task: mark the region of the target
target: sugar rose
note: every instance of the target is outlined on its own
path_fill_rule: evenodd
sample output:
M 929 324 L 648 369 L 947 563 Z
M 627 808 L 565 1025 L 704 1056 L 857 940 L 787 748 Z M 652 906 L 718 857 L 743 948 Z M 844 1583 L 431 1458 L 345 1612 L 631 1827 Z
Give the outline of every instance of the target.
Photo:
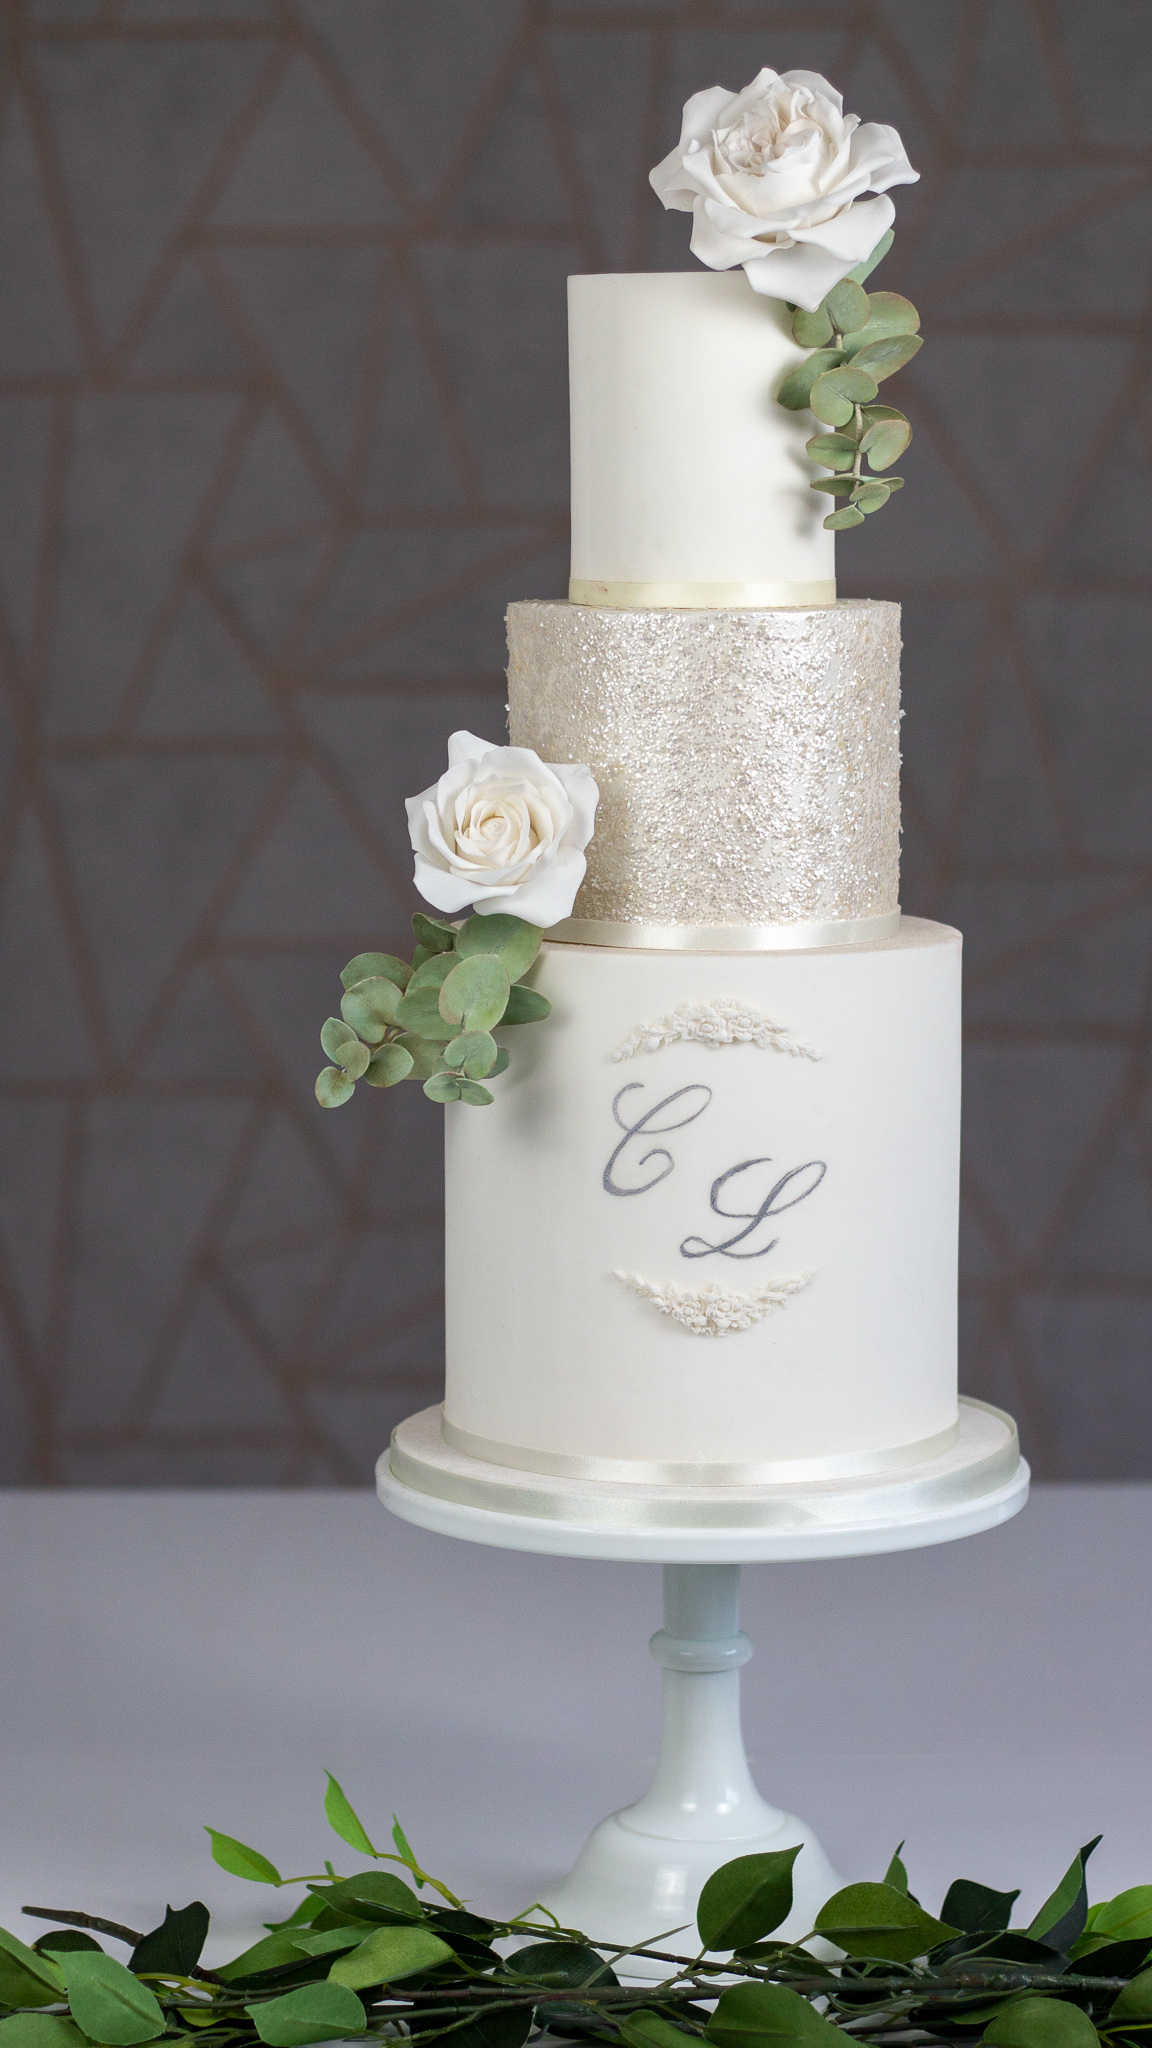
M 587 866 L 583 853 L 592 836 L 599 789 L 586 765 L 545 764 L 530 748 L 496 747 L 466 731 L 458 731 L 448 742 L 449 768 L 437 783 L 406 803 L 418 891 L 435 909 L 451 914 L 472 907 L 477 914 L 508 913 L 546 929 L 569 915 Z
M 843 98 L 818 74 L 796 70 L 781 75 L 765 67 L 739 95 L 718 86 L 693 95 L 685 104 L 680 142 L 650 174 L 651 184 L 667 208 L 693 212 L 691 251 L 707 266 L 720 271 L 742 264 L 755 291 L 814 311 L 831 288 L 869 255 L 895 219 L 889 198 L 861 196 L 918 180 L 895 129 L 843 114 Z

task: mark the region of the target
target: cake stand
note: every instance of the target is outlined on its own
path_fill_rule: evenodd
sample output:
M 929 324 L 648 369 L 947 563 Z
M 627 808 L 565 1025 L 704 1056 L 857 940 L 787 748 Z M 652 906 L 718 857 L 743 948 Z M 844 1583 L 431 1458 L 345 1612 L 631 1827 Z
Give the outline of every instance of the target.
M 445 1444 L 436 1407 L 400 1425 L 377 1468 L 379 1497 L 390 1511 L 419 1527 L 494 1547 L 570 1557 L 658 1562 L 664 1566 L 664 1624 L 648 1646 L 663 1670 L 663 1730 L 655 1774 L 640 1801 L 596 1826 L 570 1874 L 545 1893 L 542 1903 L 564 1926 L 580 1928 L 592 1939 L 642 1943 L 693 1922 L 701 1886 L 718 1866 L 734 1857 L 802 1844 L 794 1871 L 794 1904 L 780 1934 L 797 1938 L 811 1930 L 818 1908 L 840 1883 L 816 1837 L 802 1821 L 766 1803 L 751 1778 L 740 1727 L 740 1671 L 753 1646 L 737 1625 L 740 1563 L 857 1556 L 933 1545 L 991 1529 L 1017 1513 L 1027 1498 L 1029 1478 L 1011 1418 L 981 1402 L 962 1400 L 957 1441 L 932 1462 L 881 1475 L 752 1489 L 651 1487 L 534 1475 L 465 1456 Z M 660 1973 L 633 1960 L 631 1975 Z

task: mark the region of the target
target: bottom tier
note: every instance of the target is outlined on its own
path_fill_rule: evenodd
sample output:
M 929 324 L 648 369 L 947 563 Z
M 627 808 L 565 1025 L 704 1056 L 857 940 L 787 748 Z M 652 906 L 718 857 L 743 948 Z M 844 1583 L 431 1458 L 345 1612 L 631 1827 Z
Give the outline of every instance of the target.
M 463 1456 L 539 1474 L 645 1485 L 740 1487 L 868 1477 L 924 1464 L 946 1453 L 957 1437 L 956 1280 L 959 1137 L 960 935 L 947 927 L 905 918 L 896 937 L 869 945 L 767 954 L 663 953 L 546 943 L 534 979 L 554 1007 L 546 1025 L 506 1034 L 515 1056 L 491 1109 L 449 1108 L 446 1115 L 447 1359 L 444 1437 Z

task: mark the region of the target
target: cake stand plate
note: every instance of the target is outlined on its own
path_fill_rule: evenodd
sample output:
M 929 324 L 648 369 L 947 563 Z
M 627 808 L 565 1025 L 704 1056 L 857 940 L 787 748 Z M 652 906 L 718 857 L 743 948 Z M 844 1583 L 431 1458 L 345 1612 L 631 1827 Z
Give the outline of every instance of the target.
M 753 1649 L 737 1625 L 740 1562 L 841 1557 L 927 1546 L 988 1530 L 1019 1512 L 1030 1483 L 1011 1418 L 984 1403 L 964 1400 L 956 1443 L 930 1463 L 887 1475 L 763 1488 L 658 1488 L 527 1474 L 465 1456 L 445 1444 L 436 1407 L 401 1424 L 377 1467 L 379 1497 L 391 1512 L 425 1529 L 492 1546 L 554 1555 L 664 1563 L 664 1625 L 648 1646 L 663 1669 L 664 1711 L 661 1745 L 653 1781 L 639 1802 L 597 1825 L 568 1877 L 546 1892 L 541 1903 L 562 1924 L 604 1941 L 683 1946 L 658 1939 L 693 1923 L 700 1890 L 715 1868 L 735 1857 L 802 1845 L 794 1867 L 793 1911 L 778 1933 L 792 1939 L 809 1933 L 820 1905 L 840 1883 L 818 1840 L 802 1821 L 767 1804 L 752 1781 L 740 1730 L 739 1671 Z M 666 1970 L 632 1957 L 627 1975 L 658 1978 Z

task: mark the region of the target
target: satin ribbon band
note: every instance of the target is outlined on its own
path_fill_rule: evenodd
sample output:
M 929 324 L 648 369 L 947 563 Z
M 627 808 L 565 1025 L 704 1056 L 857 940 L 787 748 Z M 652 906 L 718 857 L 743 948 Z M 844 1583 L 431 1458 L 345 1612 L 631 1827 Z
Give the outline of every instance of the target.
M 822 608 L 836 603 L 836 579 L 806 581 L 784 580 L 761 582 L 635 581 L 606 580 L 572 577 L 569 584 L 569 603 L 611 609 L 711 609 Z
M 732 1461 L 711 1462 L 619 1459 L 548 1452 L 485 1438 L 454 1424 L 441 1412 L 441 1430 L 446 1443 L 464 1456 L 518 1471 L 579 1480 L 664 1486 L 747 1487 L 811 1483 L 885 1475 L 934 1460 L 952 1447 L 959 1435 L 959 1421 L 928 1437 L 886 1451 L 802 1460 Z
M 520 1475 L 453 1450 L 443 1440 L 438 1409 L 431 1408 L 401 1424 L 394 1433 L 388 1463 L 394 1480 L 420 1494 L 493 1513 L 607 1529 L 760 1529 L 803 1533 L 873 1522 L 908 1522 L 994 1493 L 1014 1480 L 1021 1459 L 1013 1418 L 987 1404 L 963 1397 L 957 1442 L 934 1461 L 869 1483 L 867 1479 L 744 1489 L 697 1486 L 683 1489 L 550 1478 L 525 1472 Z
M 877 916 L 752 927 L 728 926 L 663 925 L 568 917 L 545 932 L 551 942 L 646 950 L 717 954 L 777 952 L 865 944 L 896 937 L 901 923 L 900 909 Z

